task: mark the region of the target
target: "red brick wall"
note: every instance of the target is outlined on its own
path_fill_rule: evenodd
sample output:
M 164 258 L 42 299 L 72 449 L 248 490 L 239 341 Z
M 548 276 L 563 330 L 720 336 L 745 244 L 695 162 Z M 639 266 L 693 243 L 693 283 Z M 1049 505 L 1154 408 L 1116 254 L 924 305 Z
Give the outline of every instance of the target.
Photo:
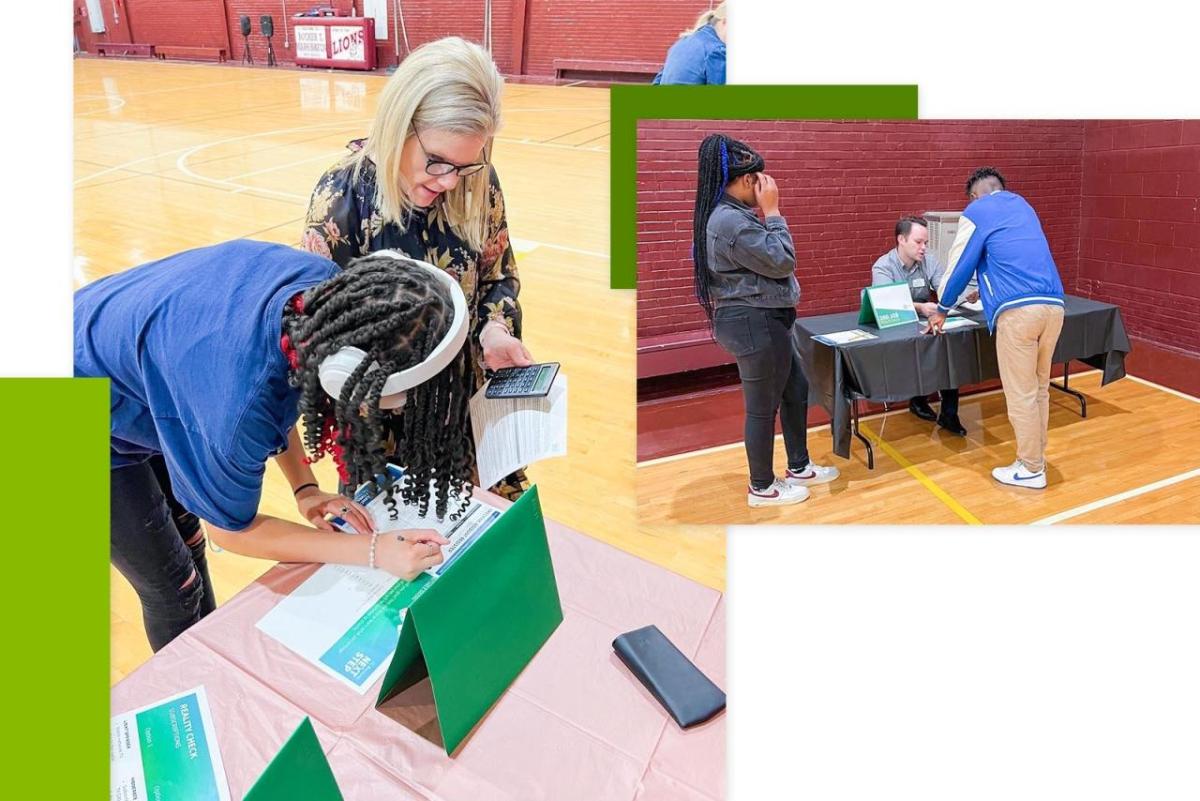
M 110 2 L 100 3 L 106 31 L 98 34 L 91 32 L 91 23 L 88 16 L 87 4 L 82 0 L 73 0 L 73 29 L 82 50 L 95 53 L 94 47 L 95 43 L 116 42 L 132 42 L 128 24 L 128 17 L 123 8 L 123 4 L 116 7 L 117 12 L 114 16 L 114 5 Z
M 649 5 L 637 0 L 612 0 L 606 4 L 590 0 L 493 0 L 492 41 L 494 58 L 504 74 L 519 73 L 522 47 L 525 51 L 525 74 L 552 78 L 555 58 L 661 63 L 670 44 L 709 4 L 703 0 L 665 0 Z M 231 47 L 233 63 L 242 60 L 242 39 L 238 18 L 244 14 L 252 18 L 251 52 L 256 62 L 266 62 L 266 42 L 259 32 L 259 16 L 270 14 L 275 22 L 274 50 L 279 63 L 294 62 L 294 42 L 284 47 L 283 3 L 278 0 L 116 0 L 120 24 L 113 24 L 113 1 L 103 2 L 108 32 L 94 35 L 80 9 L 87 8 L 82 0 L 73 0 L 76 22 L 74 28 L 84 51 L 93 52 L 95 43 L 132 41 L 141 43 Z M 403 8 L 409 44 L 413 47 L 451 34 L 482 42 L 484 26 L 484 1 L 454 2 L 450 0 L 404 0 Z M 388 38 L 377 42 L 377 61 L 381 67 L 396 64 L 394 40 L 398 24 L 393 1 L 388 3 L 389 23 Z M 319 5 L 330 5 L 343 14 L 351 11 L 351 0 L 293 0 L 287 3 L 288 15 Z M 518 40 L 522 21 L 527 18 L 523 43 Z M 362 2 L 354 3 L 361 16 Z
M 230 47 L 229 33 L 225 24 L 225 3 L 221 0 L 121 0 L 135 41 L 159 45 L 172 45 L 214 47 Z M 280 6 L 276 4 L 269 12 L 278 17 Z M 238 31 L 236 15 L 231 15 L 234 31 Z M 258 23 L 255 17 L 254 26 L 257 32 Z M 238 58 L 241 52 L 240 46 L 236 51 Z M 281 35 L 276 44 L 282 41 Z
M 706 133 L 723 130 L 759 150 L 780 187 L 781 210 L 788 219 L 797 250 L 797 273 L 802 289 L 800 314 L 829 313 L 857 308 L 859 288 L 870 283 L 870 267 L 877 258 L 893 246 L 892 230 L 897 217 L 933 210 L 952 211 L 964 208 L 964 180 L 975 167 L 990 164 L 998 167 L 1013 190 L 1025 196 L 1038 211 L 1066 287 L 1073 286 L 1078 269 L 1079 213 L 1083 127 L 1078 121 L 836 122 L 796 121 L 757 121 L 720 124 L 709 121 L 653 121 L 640 124 L 638 135 L 638 338 L 685 334 L 703 326 L 703 317 L 691 294 L 691 221 L 694 198 L 697 145 Z
M 1090 121 L 1084 122 L 1082 207 L 1079 276 L 1074 290 L 1079 294 L 1120 305 L 1130 335 L 1200 360 L 1200 121 L 1187 121 Z
M 609 0 L 603 3 L 592 0 L 528 0 L 530 17 L 527 35 L 526 72 L 537 75 L 554 75 L 553 60 L 559 58 L 649 62 L 661 65 L 667 50 L 682 31 L 691 27 L 699 14 L 709 7 L 707 0 L 658 0 L 652 3 L 641 0 Z

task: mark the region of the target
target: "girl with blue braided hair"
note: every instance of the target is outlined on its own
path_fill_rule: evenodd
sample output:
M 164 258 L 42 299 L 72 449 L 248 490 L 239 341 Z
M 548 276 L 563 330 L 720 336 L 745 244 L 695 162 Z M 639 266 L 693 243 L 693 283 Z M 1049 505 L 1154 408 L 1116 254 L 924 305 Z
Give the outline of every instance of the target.
M 807 449 L 807 411 L 808 383 L 791 336 L 800 290 L 795 274 L 795 249 L 787 224 L 779 209 L 779 191 L 775 181 L 766 173 L 764 159 L 746 144 L 720 134 L 708 135 L 700 145 L 693 231 L 694 284 L 696 297 L 707 317 L 715 340 L 736 360 L 745 404 L 744 438 L 750 473 L 747 502 L 752 507 L 800 503 L 809 497 L 809 486 L 831 482 L 839 476 L 838 469 L 812 463 Z M 774 434 L 776 418 L 781 422 L 788 459 L 784 476 L 777 479 L 774 468 Z

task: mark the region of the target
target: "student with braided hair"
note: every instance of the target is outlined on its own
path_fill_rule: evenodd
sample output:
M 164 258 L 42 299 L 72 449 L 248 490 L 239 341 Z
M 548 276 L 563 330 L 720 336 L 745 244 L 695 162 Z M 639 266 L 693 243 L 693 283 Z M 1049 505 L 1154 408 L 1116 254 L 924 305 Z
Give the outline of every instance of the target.
M 466 301 L 456 283 L 442 271 L 390 252 L 352 261 L 342 270 L 330 260 L 285 246 L 241 240 L 185 252 L 96 281 L 75 293 L 75 375 L 111 381 L 111 560 L 138 592 L 151 645 L 156 651 L 215 607 L 200 521 L 206 521 L 211 540 L 230 551 L 267 560 L 375 565 L 407 579 L 442 561 L 440 546 L 448 542 L 430 529 L 376 532 L 365 509 L 345 497 L 321 491 L 308 464 L 331 454 L 345 485 L 372 484 L 371 490 L 443 516 L 458 513 L 471 486 L 473 447 L 465 415 L 474 380 L 466 356 Z M 312 528 L 258 512 L 266 461 L 273 456 L 293 489 L 298 509 Z M 336 534 L 325 516 L 343 515 L 361 535 Z M 399 486 L 385 468 L 389 460 L 403 464 L 408 476 Z
M 800 290 L 795 274 L 795 250 L 787 224 L 779 209 L 779 193 L 776 183 L 766 172 L 763 157 L 743 143 L 720 134 L 708 135 L 700 145 L 693 231 L 694 286 L 696 296 L 707 317 L 715 340 L 736 359 L 745 405 L 744 437 L 750 475 L 747 499 L 751 507 L 800 503 L 809 497 L 808 486 L 831 482 L 839 476 L 838 469 L 812 463 L 807 449 L 807 411 L 808 383 L 791 336 Z M 774 433 L 776 417 L 781 421 L 788 461 L 784 478 L 776 478 L 774 467 Z M 763 213 L 761 221 L 754 208 Z
M 301 246 L 344 267 L 350 260 L 379 250 L 396 250 L 446 270 L 459 282 L 467 298 L 471 317 L 470 362 L 477 390 L 486 382 L 486 371 L 533 363 L 522 341 L 522 314 L 518 299 L 520 284 L 507 224 L 504 198 L 495 168 L 490 163 L 491 142 L 499 126 L 503 80 L 491 56 L 478 45 L 452 36 L 417 47 L 399 66 L 382 91 L 368 137 L 349 142 L 349 153 L 320 177 L 310 199 Z M 520 469 L 491 490 L 514 500 L 529 483 Z

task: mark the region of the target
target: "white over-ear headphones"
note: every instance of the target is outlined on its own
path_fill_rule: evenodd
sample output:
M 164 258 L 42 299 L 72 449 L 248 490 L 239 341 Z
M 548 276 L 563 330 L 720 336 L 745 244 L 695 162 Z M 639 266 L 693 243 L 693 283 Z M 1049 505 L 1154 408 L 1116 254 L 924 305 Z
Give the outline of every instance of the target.
M 451 363 L 461 350 L 467 338 L 469 318 L 465 296 L 458 282 L 448 273 L 429 263 L 412 259 L 394 250 L 376 251 L 372 256 L 387 256 L 405 261 L 409 265 L 428 270 L 446 286 L 452 298 L 454 316 L 450 329 L 424 360 L 416 365 L 390 375 L 382 388 L 380 408 L 398 408 L 404 404 L 406 391 L 434 377 Z M 367 354 L 357 347 L 344 347 L 322 361 L 319 368 L 319 379 L 323 389 L 334 398 L 339 397 L 347 379 L 359 366 Z M 369 369 L 378 369 L 376 364 Z

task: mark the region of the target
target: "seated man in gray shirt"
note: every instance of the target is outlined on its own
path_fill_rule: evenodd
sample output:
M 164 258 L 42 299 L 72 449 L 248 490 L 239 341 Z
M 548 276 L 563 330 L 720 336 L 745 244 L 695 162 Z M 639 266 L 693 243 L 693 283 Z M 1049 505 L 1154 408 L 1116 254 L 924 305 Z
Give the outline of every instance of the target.
M 920 217 L 903 217 L 895 225 L 896 247 L 878 259 L 872 267 L 872 285 L 906 282 L 909 286 L 914 306 L 919 314 L 926 317 L 938 309 L 933 295 L 943 279 L 944 268 L 933 253 L 927 253 L 928 229 L 926 221 Z M 959 392 L 954 388 L 940 390 L 941 404 L 940 414 L 934 412 L 926 397 L 913 397 L 909 403 L 909 410 L 919 418 L 936 422 L 940 427 L 959 436 L 966 436 L 966 430 L 958 418 Z

